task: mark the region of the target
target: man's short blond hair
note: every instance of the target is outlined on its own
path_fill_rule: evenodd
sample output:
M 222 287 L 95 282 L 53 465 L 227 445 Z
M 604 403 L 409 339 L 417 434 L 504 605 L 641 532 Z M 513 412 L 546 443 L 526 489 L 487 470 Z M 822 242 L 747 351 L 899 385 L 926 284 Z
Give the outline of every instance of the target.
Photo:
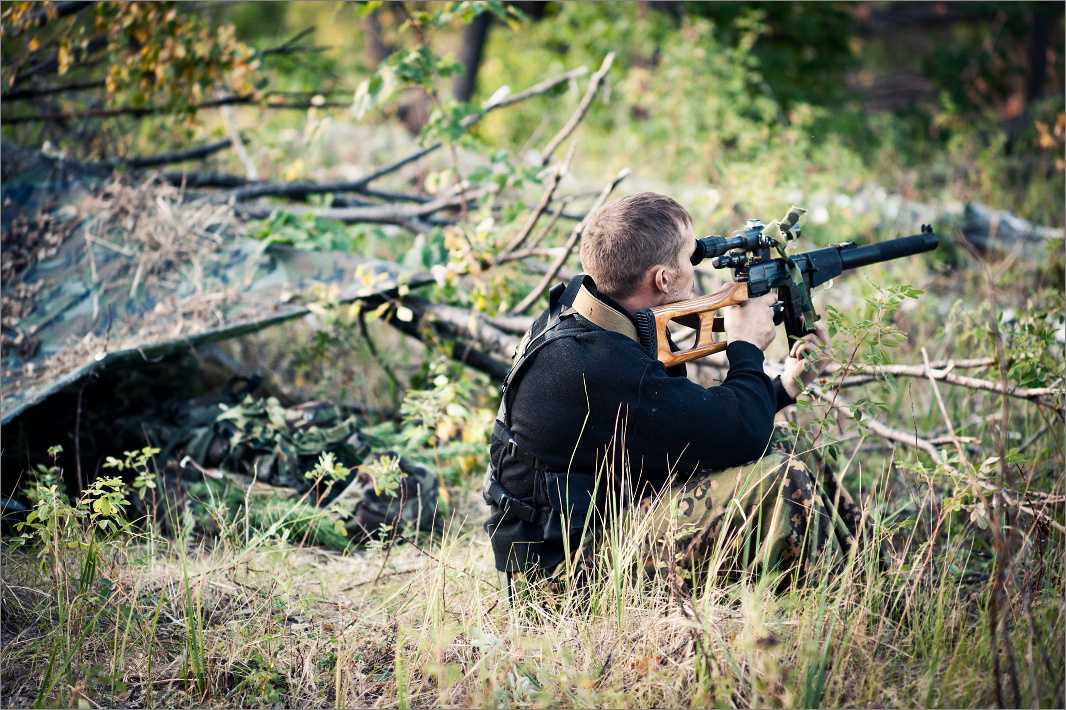
M 603 206 L 592 215 L 583 233 L 580 256 L 584 271 L 592 277 L 600 291 L 614 298 L 624 298 L 635 292 L 648 269 L 659 264 L 678 268 L 684 246 L 689 237 L 687 230 L 692 224 L 692 217 L 686 209 L 670 197 L 650 192 L 645 192 L 625 197 Z

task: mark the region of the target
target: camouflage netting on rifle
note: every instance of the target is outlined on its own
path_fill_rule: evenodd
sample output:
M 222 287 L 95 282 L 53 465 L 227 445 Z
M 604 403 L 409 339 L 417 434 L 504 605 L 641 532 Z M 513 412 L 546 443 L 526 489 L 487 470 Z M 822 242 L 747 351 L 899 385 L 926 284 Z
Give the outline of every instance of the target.
M 438 478 L 427 469 L 397 456 L 371 437 L 362 436 L 357 418 L 332 402 L 320 401 L 284 408 L 275 398 L 257 399 L 246 395 L 233 405 L 233 395 L 175 403 L 156 416 L 130 418 L 116 423 L 120 428 L 140 430 L 150 443 L 162 448 L 159 457 L 165 476 L 191 478 L 194 483 L 187 491 L 194 498 L 216 500 L 236 514 L 245 505 L 250 516 L 266 517 L 259 522 L 276 523 L 279 515 L 293 515 L 294 519 L 321 518 L 327 509 L 329 520 L 339 522 L 336 533 L 319 530 L 313 533 L 314 541 L 340 548 L 409 527 L 428 532 L 440 529 Z M 335 479 L 324 478 L 316 468 L 325 453 L 344 473 Z M 395 480 L 378 481 L 370 471 L 386 471 L 391 464 Z

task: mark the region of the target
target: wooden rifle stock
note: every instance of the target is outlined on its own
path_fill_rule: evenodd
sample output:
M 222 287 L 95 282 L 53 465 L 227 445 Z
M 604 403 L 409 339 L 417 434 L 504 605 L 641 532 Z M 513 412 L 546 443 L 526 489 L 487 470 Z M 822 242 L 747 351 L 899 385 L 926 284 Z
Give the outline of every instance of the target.
M 749 300 L 747 283 L 730 282 L 714 293 L 688 300 L 642 310 L 638 314 L 638 331 L 641 342 L 645 344 L 654 343 L 657 358 L 667 367 L 697 359 L 724 349 L 729 345 L 727 341 L 715 342 L 713 336 L 715 315 L 718 309 L 742 303 Z M 675 320 L 696 329 L 696 343 L 691 349 L 675 352 L 671 351 L 666 324 Z

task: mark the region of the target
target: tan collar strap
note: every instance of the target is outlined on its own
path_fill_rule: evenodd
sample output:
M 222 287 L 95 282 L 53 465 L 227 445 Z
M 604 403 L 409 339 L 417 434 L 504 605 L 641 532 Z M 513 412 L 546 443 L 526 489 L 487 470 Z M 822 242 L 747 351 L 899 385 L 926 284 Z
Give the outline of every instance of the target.
M 639 343 L 637 331 L 631 320 L 624 314 L 596 298 L 583 284 L 574 300 L 572 307 L 585 318 L 603 329 L 621 334 Z

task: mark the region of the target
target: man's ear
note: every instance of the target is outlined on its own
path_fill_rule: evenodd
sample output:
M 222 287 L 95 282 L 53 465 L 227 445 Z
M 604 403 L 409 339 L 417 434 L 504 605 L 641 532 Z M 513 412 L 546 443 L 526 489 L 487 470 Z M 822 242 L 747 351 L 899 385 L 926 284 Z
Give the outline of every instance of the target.
M 668 295 L 671 284 L 669 270 L 661 265 L 657 265 L 654 269 L 654 285 L 656 290 L 664 295 Z

